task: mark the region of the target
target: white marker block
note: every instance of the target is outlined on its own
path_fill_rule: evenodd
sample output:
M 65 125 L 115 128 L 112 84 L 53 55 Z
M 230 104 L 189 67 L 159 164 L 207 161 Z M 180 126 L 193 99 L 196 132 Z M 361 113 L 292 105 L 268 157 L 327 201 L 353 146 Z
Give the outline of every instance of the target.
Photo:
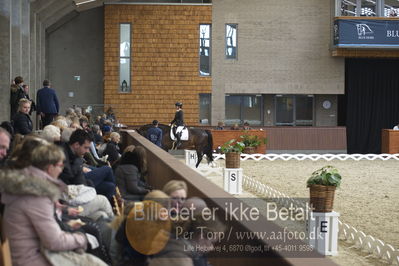
M 229 193 L 232 194 L 241 194 L 242 192 L 242 185 L 243 169 L 241 168 L 223 168 L 224 184 L 224 190 Z
M 196 164 L 198 159 L 197 158 L 197 154 L 195 150 L 185 150 L 185 161 L 186 165 L 187 165 L 191 167 L 195 167 Z
M 309 238 L 309 244 L 313 246 L 317 251 L 323 255 L 329 255 L 334 256 L 338 255 L 338 221 L 339 213 L 333 211 L 324 213 L 318 212 L 310 212 L 310 216 L 307 222 L 309 227 L 307 227 Z

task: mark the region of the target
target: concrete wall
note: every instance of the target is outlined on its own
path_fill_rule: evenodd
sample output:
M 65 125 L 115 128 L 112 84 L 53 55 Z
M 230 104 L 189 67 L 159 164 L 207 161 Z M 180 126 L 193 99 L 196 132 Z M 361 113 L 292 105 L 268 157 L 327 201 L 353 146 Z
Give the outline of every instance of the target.
M 64 113 L 65 109 L 74 105 L 103 104 L 103 76 L 104 54 L 103 44 L 104 38 L 103 7 L 99 7 L 94 9 L 83 11 L 64 24 L 50 32 L 47 33 L 47 67 L 46 75 L 51 81 L 61 101 L 61 113 Z M 73 76 L 80 76 L 80 81 L 76 81 Z M 73 93 L 73 97 L 69 97 L 68 93 Z
M 29 57 L 29 39 L 30 29 L 29 25 L 30 9 L 29 0 L 2 0 L 0 3 L 0 92 L 2 96 L 0 98 L 0 121 L 9 120 L 9 100 L 11 80 L 18 76 L 22 76 L 28 85 L 30 80 Z
M 323 0 L 282 1 L 278 0 L 267 1 L 259 0 L 248 1 L 231 0 L 219 0 L 213 2 L 212 29 L 212 65 L 213 69 L 212 78 L 212 124 L 224 119 L 224 97 L 226 93 L 287 94 L 344 94 L 344 60 L 340 58 L 333 58 L 329 49 L 331 32 L 331 1 Z M 224 55 L 225 23 L 238 23 L 238 60 L 227 60 Z

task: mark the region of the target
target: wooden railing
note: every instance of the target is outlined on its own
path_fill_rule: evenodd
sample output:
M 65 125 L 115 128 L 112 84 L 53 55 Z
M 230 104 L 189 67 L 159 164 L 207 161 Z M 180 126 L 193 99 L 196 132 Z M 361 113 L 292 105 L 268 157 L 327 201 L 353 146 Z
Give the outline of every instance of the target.
M 176 179 L 185 181 L 188 186 L 188 197 L 196 196 L 205 200 L 210 208 L 218 208 L 222 213 L 222 218 L 229 212 L 226 208 L 225 204 L 226 200 L 234 204 L 243 204 L 244 207 L 249 206 L 240 200 L 232 196 L 174 157 L 153 144 L 137 133 L 131 130 L 121 130 L 122 140 L 123 147 L 131 144 L 143 146 L 147 150 L 148 174 L 148 181 L 154 188 L 159 189 L 171 179 Z M 307 258 L 301 257 L 285 256 L 283 252 L 270 249 L 260 256 L 235 256 L 232 252 L 232 256 L 215 256 L 209 255 L 211 263 L 216 266 L 223 265 L 233 266 L 238 265 L 322 265 L 337 265 L 330 260 L 322 257 L 314 251 L 307 254 Z M 233 220 L 225 221 L 226 227 L 233 229 L 233 234 L 238 231 L 244 232 L 280 232 L 284 229 L 260 215 L 260 218 L 255 222 Z M 238 243 L 232 239 L 226 241 L 225 245 L 244 244 L 253 246 L 260 245 L 266 245 L 273 246 L 282 244 L 282 240 L 254 240 L 240 241 L 246 243 Z M 298 242 L 304 244 L 304 242 Z

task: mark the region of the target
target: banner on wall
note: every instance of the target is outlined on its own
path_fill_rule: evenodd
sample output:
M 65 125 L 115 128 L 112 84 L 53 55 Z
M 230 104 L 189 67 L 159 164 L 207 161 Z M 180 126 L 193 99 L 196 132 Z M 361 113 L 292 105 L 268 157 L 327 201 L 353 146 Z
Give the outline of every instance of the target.
M 399 48 L 399 20 L 386 20 L 380 19 L 376 20 L 366 19 L 336 19 L 334 23 L 334 46 L 342 48 Z

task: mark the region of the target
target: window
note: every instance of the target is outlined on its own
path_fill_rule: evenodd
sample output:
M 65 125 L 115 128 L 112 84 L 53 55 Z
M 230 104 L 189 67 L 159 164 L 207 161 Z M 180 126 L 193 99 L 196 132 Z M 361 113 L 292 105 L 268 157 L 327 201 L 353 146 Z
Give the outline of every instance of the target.
M 225 40 L 226 44 L 225 54 L 227 59 L 237 59 L 237 24 L 226 24 Z
M 244 122 L 248 122 L 252 126 L 262 125 L 262 95 L 226 95 L 225 102 L 225 125 L 243 124 Z
M 209 76 L 211 72 L 210 71 L 210 55 L 211 33 L 211 25 L 209 24 L 200 24 L 199 41 L 200 41 L 199 46 L 200 70 L 199 68 L 200 77 L 201 76 Z
M 275 112 L 276 116 L 275 123 L 276 125 L 285 126 L 313 126 L 313 95 L 275 95 Z
M 361 16 L 376 16 L 376 1 L 364 0 L 362 0 L 361 3 Z
M 384 16 L 387 17 L 397 17 L 399 14 L 399 2 L 396 0 L 385 0 L 384 5 Z
M 200 124 L 204 124 L 208 125 L 210 124 L 211 112 L 211 94 L 200 94 L 199 96 L 200 102 L 199 107 L 200 105 L 200 115 L 199 120 L 200 118 Z
M 399 1 L 395 0 L 336 0 L 336 10 L 337 8 L 336 16 L 368 16 L 389 17 L 394 17 L 398 16 L 399 12 Z
M 131 38 L 131 24 L 120 24 L 120 54 L 119 77 L 119 92 L 123 92 L 125 93 L 131 91 L 130 72 L 130 68 L 131 52 L 130 50 L 131 46 L 130 42 Z

